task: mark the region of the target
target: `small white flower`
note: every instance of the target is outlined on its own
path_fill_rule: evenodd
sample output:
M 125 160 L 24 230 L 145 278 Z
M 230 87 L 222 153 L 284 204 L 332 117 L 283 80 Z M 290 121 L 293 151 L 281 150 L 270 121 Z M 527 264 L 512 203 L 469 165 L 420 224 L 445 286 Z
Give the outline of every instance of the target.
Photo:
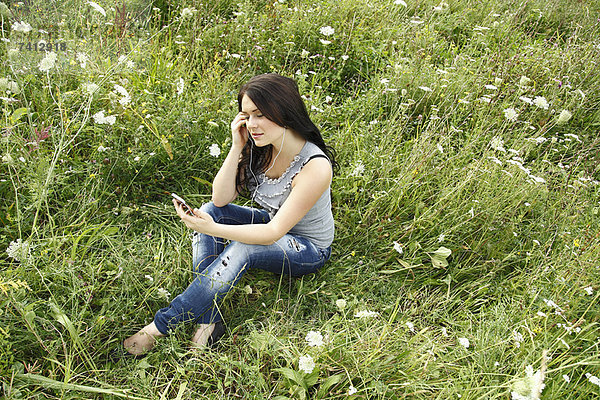
M 445 327 L 443 327 L 441 328 L 442 334 L 444 337 L 448 337 L 450 335 L 447 332 L 447 328 Z
M 126 89 L 122 86 L 115 83 L 114 88 L 121 96 L 123 96 L 119 101 L 120 104 L 124 106 L 130 103 L 131 99 L 130 95 L 129 94 Z
M 438 242 L 440 243 L 444 241 L 445 240 L 445 236 L 444 234 L 440 234 L 438 237 Z
M 308 343 L 309 346 L 314 347 L 318 347 L 324 345 L 323 337 L 321 333 L 318 331 L 309 331 L 305 338 L 305 339 Z
M 15 241 L 11 241 L 11 242 L 6 250 L 8 256 L 22 263 L 27 262 L 30 258 L 30 245 L 28 241 L 24 241 L 20 238 Z
M 194 8 L 189 8 L 187 7 L 183 9 L 181 13 L 181 17 L 185 19 L 186 18 L 191 17 L 198 11 Z
M 393 247 L 395 251 L 396 251 L 400 254 L 404 253 L 403 252 L 403 249 L 401 244 L 395 241 L 393 243 Z
M 352 395 L 356 393 L 357 393 L 357 389 L 353 386 L 351 385 L 348 390 L 348 395 Z
M 112 125 L 116 122 L 116 118 L 113 114 L 113 116 L 106 116 L 104 115 L 104 111 L 100 111 L 95 114 L 92 117 L 96 123 L 101 124 L 107 124 Z
M 535 314 L 537 315 L 544 318 L 547 317 L 547 314 L 541 311 L 539 311 Z
M 184 78 L 179 78 L 179 80 L 177 84 L 177 95 L 179 95 L 183 94 L 185 83 L 183 79 Z
M 329 45 L 331 42 L 332 41 L 321 39 L 319 39 L 322 44 L 325 45 Z
M 501 85 L 503 83 L 503 79 L 496 77 L 494 80 L 494 84 L 497 86 Z
M 533 104 L 533 102 L 531 98 L 524 96 L 520 96 L 519 99 L 524 102 L 531 105 Z
M 98 91 L 100 87 L 96 84 L 92 83 L 86 83 L 82 84 L 82 86 L 83 90 L 89 95 L 93 95 L 96 91 Z
M 345 61 L 349 59 L 349 56 L 347 55 L 342 55 L 341 57 L 343 61 Z
M 8 154 L 3 155 L 2 157 L 2 161 L 7 164 L 9 164 L 9 165 L 14 163 L 14 159 L 11 155 L 7 153 Z
M 519 86 L 527 86 L 531 81 L 531 79 L 525 76 L 521 76 L 519 83 Z
M 591 373 L 587 373 L 584 375 L 588 378 L 589 382 L 595 385 L 600 386 L 600 378 L 599 378 L 595 376 L 590 374 Z
M 490 145 L 490 146 L 493 150 L 497 151 L 506 152 L 506 150 L 504 147 L 504 142 L 502 138 L 498 136 L 496 136 L 491 140 Z
M 470 342 L 468 338 L 458 338 L 458 340 L 459 344 L 465 348 L 468 348 L 470 346 Z
M 313 358 L 309 355 L 305 355 L 307 356 L 301 356 L 299 359 L 299 369 L 304 372 L 308 374 L 309 374 L 314 370 L 315 366 L 315 364 Z
M 408 321 L 407 320 L 406 325 L 409 330 L 409 331 L 414 333 L 415 332 L 414 325 L 412 322 Z
M 546 99 L 542 96 L 536 96 L 533 101 L 533 104 L 540 108 L 547 110 L 549 108 L 549 104 Z
M 570 120 L 572 116 L 571 112 L 565 109 L 563 109 L 559 115 L 557 123 L 561 125 L 564 124 Z
M 354 169 L 351 174 L 351 176 L 360 176 L 364 173 L 365 169 L 364 165 L 363 165 L 362 161 L 359 160 L 356 165 Z
M 22 21 L 20 22 L 16 22 L 15 21 L 11 27 L 11 29 L 17 32 L 26 33 L 30 32 L 32 29 L 31 25 L 27 23 Z
M 336 306 L 341 310 L 345 309 L 347 305 L 347 304 L 346 300 L 342 299 L 338 299 L 337 301 L 336 299 Z
M 589 295 L 593 295 L 593 288 L 590 286 L 583 288 L 583 290 Z
M 391 81 L 387 78 L 384 78 L 380 80 L 380 83 L 385 84 L 387 84 Z
M 101 6 L 94 2 L 88 1 L 87 4 L 88 4 L 98 12 L 104 16 L 105 18 L 106 16 L 106 12 Z
M 503 111 L 506 119 L 507 119 L 510 121 L 516 121 L 519 115 L 514 108 L 508 108 Z
M 89 58 L 85 53 L 77 52 L 76 56 L 76 60 L 80 63 L 80 67 L 83 68 L 85 68 L 88 60 L 89 60 Z
M 49 71 L 51 69 L 55 66 L 55 63 L 57 58 L 57 54 L 54 52 L 48 52 L 45 57 L 40 61 L 39 66 L 40 71 L 45 72 Z
M 310 52 L 304 49 L 303 49 L 301 53 L 301 57 L 303 58 L 307 58 L 310 54 Z
M 562 374 L 562 378 L 568 383 L 570 383 L 570 377 L 568 375 L 564 374 L 563 376 Z
M 221 152 L 220 148 L 218 144 L 212 144 L 209 149 L 210 153 L 210 155 L 214 157 L 218 157 L 221 153 Z
M 145 279 L 147 279 L 151 284 L 154 280 L 154 279 L 151 275 L 145 275 Z
M 108 150 L 109 149 L 103 146 L 101 144 L 97 149 L 98 152 L 104 152 Z
M 164 297 L 168 301 L 171 295 L 166 289 L 162 288 L 158 288 L 158 290 L 157 291 L 160 297 Z
M 354 316 L 357 318 L 373 318 L 379 315 L 379 313 L 374 311 L 365 310 L 361 310 L 363 311 L 356 312 Z
M 491 90 L 497 90 L 498 88 L 494 85 L 489 84 L 484 86 L 486 87 L 484 88 Z
M 333 28 L 330 26 L 325 26 L 320 28 L 320 33 L 325 36 L 330 36 L 334 34 L 335 32 L 334 28 Z
M 395 2 L 393 2 L 397 5 L 400 5 L 404 7 L 407 7 L 407 3 L 403 0 L 395 0 Z

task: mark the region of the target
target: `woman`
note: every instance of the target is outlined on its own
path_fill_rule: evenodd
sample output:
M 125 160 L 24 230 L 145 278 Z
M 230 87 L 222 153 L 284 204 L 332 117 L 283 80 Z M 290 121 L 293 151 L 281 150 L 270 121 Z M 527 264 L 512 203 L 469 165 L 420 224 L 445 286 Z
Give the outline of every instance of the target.
M 330 187 L 335 162 L 333 149 L 326 146 L 318 129 L 310 119 L 295 82 L 291 79 L 275 74 L 264 74 L 253 78 L 241 88 L 238 97 L 239 112 L 231 123 L 232 146 L 213 182 L 212 202 L 194 210 L 194 215 L 187 214 L 180 203 L 173 200 L 177 213 L 186 226 L 194 231 L 193 246 L 193 260 L 194 280 L 186 290 L 174 299 L 169 306 L 156 312 L 154 321 L 124 341 L 124 347 L 130 355 L 142 355 L 154 346 L 156 338 L 169 334 L 176 325 L 191 320 L 199 325 L 192 340 L 195 345 L 201 346 L 213 344 L 224 332 L 222 317 L 218 308 L 219 302 L 249 268 L 258 268 L 281 274 L 299 276 L 316 272 L 329 259 L 334 235 L 334 222 L 331 210 Z M 230 204 L 245 188 L 260 208 L 251 208 Z

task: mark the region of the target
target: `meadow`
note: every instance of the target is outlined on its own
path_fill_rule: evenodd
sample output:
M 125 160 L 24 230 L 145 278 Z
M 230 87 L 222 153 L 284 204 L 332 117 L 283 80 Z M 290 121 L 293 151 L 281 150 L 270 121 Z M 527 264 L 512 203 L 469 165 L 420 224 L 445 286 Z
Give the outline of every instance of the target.
M 600 2 L 581 0 L 465 0 L 165 1 L 128 0 L 118 3 L 67 0 L 55 2 L 1 0 L 0 7 L 0 132 L 0 379 L 4 399 L 555 399 L 600 399 Z M 211 183 L 231 144 L 230 122 L 237 113 L 237 90 L 253 75 L 273 71 L 296 79 L 310 114 L 336 152 L 340 166 L 333 179 L 331 196 L 337 231 L 330 262 L 317 274 L 297 279 L 251 270 L 222 305 L 227 333 L 215 349 L 195 350 L 190 347 L 191 326 L 182 327 L 141 360 L 110 361 L 109 351 L 153 319 L 154 313 L 189 284 L 192 252 L 189 232 L 176 215 L 168 194 L 174 191 L 196 206 L 210 200 Z M 250 206 L 249 198 L 235 200 Z

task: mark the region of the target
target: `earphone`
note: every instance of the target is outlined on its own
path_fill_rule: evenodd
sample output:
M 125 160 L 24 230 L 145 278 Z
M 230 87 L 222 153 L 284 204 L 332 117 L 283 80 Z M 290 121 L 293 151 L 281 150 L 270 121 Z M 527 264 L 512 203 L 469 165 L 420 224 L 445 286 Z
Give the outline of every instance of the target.
M 252 144 L 250 147 L 250 153 L 249 168 L 252 175 L 257 185 L 251 198 L 251 208 L 258 190 L 258 189 L 265 181 L 259 183 L 257 178 L 252 169 Z M 273 161 L 271 165 L 264 173 L 266 178 L 266 173 L 272 169 L 274 165 L 277 158 L 281 152 L 284 144 L 286 131 L 286 127 L 284 127 L 282 141 L 280 148 Z M 253 207 L 252 212 L 251 224 L 253 224 L 254 216 L 254 209 Z M 249 137 L 251 138 L 250 132 L 248 129 Z

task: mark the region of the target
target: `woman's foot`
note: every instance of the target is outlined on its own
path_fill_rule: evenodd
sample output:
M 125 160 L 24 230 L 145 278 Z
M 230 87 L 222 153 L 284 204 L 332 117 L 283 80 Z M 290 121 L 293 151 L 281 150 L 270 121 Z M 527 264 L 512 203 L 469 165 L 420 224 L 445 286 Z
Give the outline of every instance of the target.
M 141 355 L 145 353 L 153 348 L 157 337 L 166 336 L 160 332 L 156 327 L 153 321 L 152 323 L 146 326 L 139 331 L 135 334 L 125 340 L 123 343 L 125 350 L 131 354 L 136 356 Z
M 214 346 L 219 339 L 224 335 L 225 331 L 225 327 L 222 321 L 219 321 L 213 324 L 202 324 L 198 325 L 198 328 L 192 340 L 193 346 L 202 348 L 207 346 L 210 347 Z
M 197 329 L 192 339 L 192 345 L 195 347 L 203 347 L 207 346 L 210 338 L 215 329 L 215 324 L 199 324 Z

